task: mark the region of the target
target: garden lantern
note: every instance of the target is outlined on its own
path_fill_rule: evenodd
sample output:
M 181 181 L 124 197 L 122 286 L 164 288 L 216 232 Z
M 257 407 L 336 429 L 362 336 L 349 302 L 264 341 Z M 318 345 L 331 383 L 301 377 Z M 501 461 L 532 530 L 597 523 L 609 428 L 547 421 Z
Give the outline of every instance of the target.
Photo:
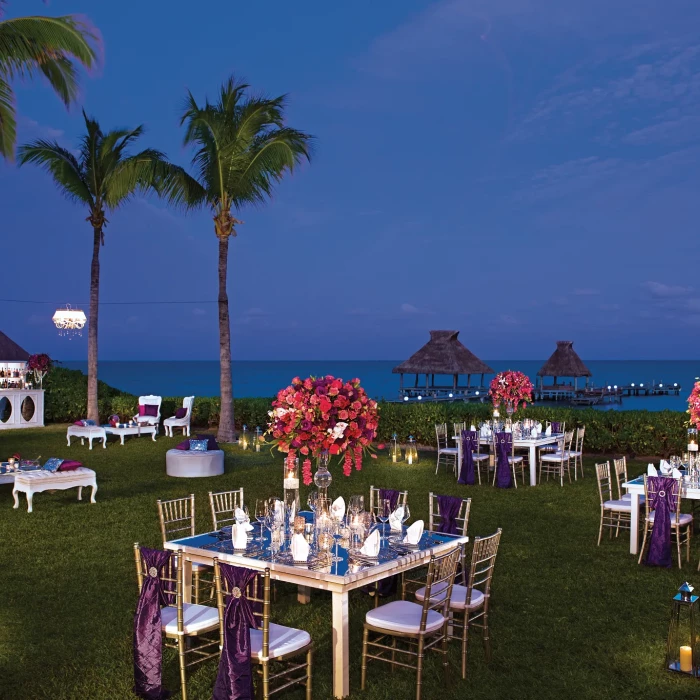
M 408 439 L 408 444 L 406 448 L 405 455 L 406 461 L 410 466 L 418 461 L 418 454 L 414 438 L 411 434 Z
M 397 463 L 401 458 L 401 449 L 397 441 L 397 435 L 395 432 L 392 436 L 392 444 L 391 451 L 392 463 Z
M 243 425 L 242 433 L 239 439 L 239 444 L 243 450 L 247 450 L 249 445 L 249 438 L 247 426 Z
M 255 430 L 255 450 L 256 452 L 260 452 L 261 448 L 262 436 L 262 431 L 260 427 L 258 426 Z
M 671 617 L 668 634 L 665 667 L 671 671 L 698 677 L 698 651 L 696 647 L 696 608 L 699 597 L 693 594 L 693 588 L 687 581 L 679 589 L 673 599 Z

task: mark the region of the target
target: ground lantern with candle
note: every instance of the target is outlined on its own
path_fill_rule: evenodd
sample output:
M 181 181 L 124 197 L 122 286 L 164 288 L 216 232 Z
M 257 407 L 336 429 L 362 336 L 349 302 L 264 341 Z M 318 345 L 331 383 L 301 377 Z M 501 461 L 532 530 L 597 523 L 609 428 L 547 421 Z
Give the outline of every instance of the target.
M 392 463 L 398 463 L 401 459 L 401 449 L 397 441 L 397 435 L 395 432 L 392 436 L 392 442 L 391 453 Z
M 260 452 L 261 448 L 262 436 L 262 431 L 260 427 L 258 426 L 255 430 L 255 450 L 256 452 Z
M 673 597 L 671 618 L 668 632 L 665 668 L 671 671 L 698 677 L 698 659 L 696 624 L 696 610 L 699 597 L 693 594 L 693 588 L 687 581 L 679 588 L 678 593 Z
M 418 459 L 418 454 L 414 437 L 411 434 L 408 439 L 408 444 L 406 448 L 405 454 L 406 462 L 410 465 L 417 463 Z
M 243 425 L 242 432 L 239 438 L 239 444 L 243 450 L 247 450 L 249 445 L 249 435 L 248 430 L 246 425 Z

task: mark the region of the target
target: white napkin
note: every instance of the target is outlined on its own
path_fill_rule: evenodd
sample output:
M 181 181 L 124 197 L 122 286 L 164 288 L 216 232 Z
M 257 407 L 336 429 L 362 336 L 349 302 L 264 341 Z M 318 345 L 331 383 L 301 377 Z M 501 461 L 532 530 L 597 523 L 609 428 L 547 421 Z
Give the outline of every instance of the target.
M 531 437 L 532 437 L 536 438 L 538 434 L 537 429 L 537 427 L 536 426 L 531 429 Z
M 506 426 L 505 431 L 503 432 L 510 433 L 512 432 L 512 428 L 510 426 Z
M 424 529 L 424 520 L 417 520 L 410 526 L 408 528 L 405 536 L 403 542 L 414 545 L 418 544 L 422 536 Z
M 363 555 L 370 557 L 377 557 L 380 549 L 380 535 L 378 530 L 374 530 L 367 538 L 360 551 Z
M 670 464 L 667 460 L 661 460 L 660 463 L 659 471 L 663 474 L 670 474 L 672 470 L 672 468 Z
M 551 436 L 552 432 L 551 424 L 546 427 L 545 435 L 547 436 Z
M 542 423 L 537 421 L 536 426 L 538 434 L 540 434 L 542 431 Z
M 234 523 L 232 527 L 232 538 L 233 546 L 235 550 L 242 550 L 246 549 L 247 545 L 247 532 L 244 524 L 238 525 L 240 524 Z
M 334 520 L 339 521 L 344 517 L 346 508 L 345 503 L 343 497 L 339 497 L 331 504 L 331 514 Z
M 255 528 L 250 524 L 249 518 L 241 508 L 235 508 L 234 514 L 237 524 L 242 525 L 246 531 L 251 531 Z
M 647 474 L 649 476 L 658 476 L 658 474 L 657 470 L 654 465 L 650 463 L 649 465 L 648 463 Z
M 470 427 L 470 431 L 473 432 L 477 431 L 476 430 L 475 424 L 474 426 L 473 423 Z
M 291 541 L 291 550 L 294 561 L 299 562 L 303 562 L 307 561 L 309 553 L 309 545 L 305 538 L 302 534 L 294 534 Z
M 390 529 L 393 531 L 402 531 L 402 523 L 404 515 L 404 510 L 403 506 L 399 506 L 390 514 L 389 519 Z
M 677 468 L 673 468 L 672 470 L 672 474 L 671 474 L 674 479 L 680 479 L 682 476 L 681 472 Z

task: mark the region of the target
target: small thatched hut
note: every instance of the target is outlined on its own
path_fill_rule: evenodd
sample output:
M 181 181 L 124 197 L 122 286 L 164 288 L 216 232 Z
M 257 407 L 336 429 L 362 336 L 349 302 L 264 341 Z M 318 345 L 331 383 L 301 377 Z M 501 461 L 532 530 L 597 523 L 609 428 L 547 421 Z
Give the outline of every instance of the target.
M 450 390 L 454 392 L 463 391 L 471 387 L 471 375 L 481 375 L 481 386 L 483 386 L 485 374 L 493 374 L 495 371 L 478 358 L 458 340 L 459 331 L 453 330 L 430 330 L 430 339 L 425 345 L 404 362 L 393 369 L 392 372 L 400 374 L 400 390 L 404 392 L 404 374 L 415 374 L 415 388 L 419 387 L 419 375 L 425 374 L 425 388 L 426 392 L 433 390 L 437 392 Z M 435 385 L 435 375 L 452 375 L 452 385 Z M 467 385 L 459 387 L 459 375 L 467 375 Z
M 19 362 L 25 363 L 29 357 L 29 353 L 22 348 L 5 334 L 0 331 L 0 363 L 5 362 L 5 363 L 12 362 L 12 363 Z
M 578 389 L 577 384 L 578 377 L 586 377 L 586 387 L 592 374 L 583 362 L 573 348 L 573 341 L 557 341 L 557 347 L 555 351 L 537 373 L 537 384 L 539 388 L 544 386 L 543 381 L 545 377 L 553 377 L 552 389 L 558 387 L 558 379 L 563 378 L 574 378 L 574 390 Z

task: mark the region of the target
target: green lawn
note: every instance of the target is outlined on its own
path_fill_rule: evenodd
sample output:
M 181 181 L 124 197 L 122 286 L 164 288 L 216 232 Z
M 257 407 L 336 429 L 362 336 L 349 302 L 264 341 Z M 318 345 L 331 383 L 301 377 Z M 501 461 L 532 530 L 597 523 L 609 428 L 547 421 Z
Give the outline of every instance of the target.
M 492 617 L 493 661 L 486 665 L 479 636 L 473 636 L 467 681 L 459 679 L 456 644 L 452 652 L 453 675 L 446 687 L 437 657 L 426 663 L 426 698 L 633 698 L 685 699 L 700 693 L 698 683 L 661 670 L 672 594 L 686 578 L 697 584 L 697 552 L 682 572 L 639 567 L 629 554 L 626 537 L 595 547 L 599 510 L 592 458 L 586 461 L 586 479 L 563 489 L 554 484 L 503 491 L 487 487 L 459 487 L 445 471 L 436 478 L 432 453 L 422 453 L 419 465 L 392 465 L 387 459 L 367 460 L 363 471 L 347 479 L 335 468 L 332 496 L 366 493 L 370 484 L 408 489 L 412 516 L 427 518 L 428 491 L 473 497 L 470 536 L 504 530 L 494 578 Z M 97 504 L 76 501 L 76 491 L 37 494 L 31 515 L 22 496 L 20 510 L 12 510 L 11 485 L 0 485 L 0 530 L 2 537 L 0 580 L 0 698 L 108 699 L 132 697 L 131 620 L 137 597 L 132 546 L 135 541 L 151 546 L 160 545 L 155 501 L 196 493 L 198 530 L 211 530 L 207 491 L 244 487 L 248 504 L 257 497 L 281 494 L 281 463 L 266 451 L 257 454 L 226 448 L 226 475 L 214 478 L 185 480 L 165 477 L 164 454 L 179 439 L 128 439 L 124 448 L 111 441 L 107 450 L 65 444 L 65 427 L 55 426 L 41 430 L 0 432 L 0 456 L 4 459 L 17 450 L 24 456 L 76 458 L 98 473 Z M 272 619 L 309 630 L 316 644 L 314 698 L 331 698 L 331 660 L 330 595 L 314 592 L 311 606 L 297 605 L 295 588 L 281 585 Z M 362 621 L 372 601 L 358 591 L 351 598 L 351 698 L 402 700 L 414 696 L 414 674 L 398 669 L 391 677 L 387 666 L 369 665 L 367 692 L 359 691 Z M 190 678 L 191 699 L 210 698 L 217 666 L 211 663 L 198 669 Z M 166 677 L 168 688 L 178 689 L 176 658 L 167 652 Z M 639 473 L 644 465 L 632 463 L 632 473 Z M 283 697 L 303 698 L 301 690 Z

